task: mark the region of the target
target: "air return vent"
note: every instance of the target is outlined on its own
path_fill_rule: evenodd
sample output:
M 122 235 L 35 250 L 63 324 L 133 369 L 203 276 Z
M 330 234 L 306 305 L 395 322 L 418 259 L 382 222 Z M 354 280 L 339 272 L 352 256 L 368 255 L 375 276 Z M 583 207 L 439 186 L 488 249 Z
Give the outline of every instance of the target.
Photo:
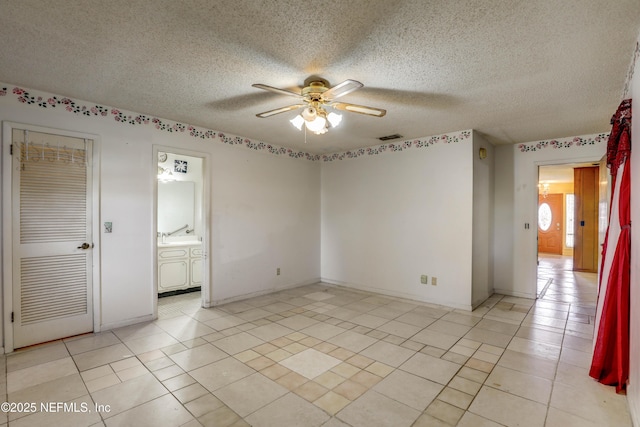
M 385 136 L 377 138 L 382 141 L 386 141 L 391 140 L 403 138 L 403 136 L 399 134 L 394 134 Z

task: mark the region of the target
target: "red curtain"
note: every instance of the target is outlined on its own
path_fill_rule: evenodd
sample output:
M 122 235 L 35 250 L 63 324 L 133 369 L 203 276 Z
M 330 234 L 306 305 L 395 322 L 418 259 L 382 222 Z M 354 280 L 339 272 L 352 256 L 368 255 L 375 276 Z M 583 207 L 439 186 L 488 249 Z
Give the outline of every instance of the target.
M 594 351 L 589 375 L 604 384 L 616 386 L 616 392 L 620 393 L 625 391 L 629 368 L 629 321 L 630 285 L 630 258 L 631 236 L 630 203 L 631 169 L 629 164 L 631 148 L 631 99 L 623 101 L 612 118 L 612 128 L 607 147 L 607 162 L 612 178 L 612 192 L 608 226 L 605 239 L 599 281 L 598 302 L 597 306 Z

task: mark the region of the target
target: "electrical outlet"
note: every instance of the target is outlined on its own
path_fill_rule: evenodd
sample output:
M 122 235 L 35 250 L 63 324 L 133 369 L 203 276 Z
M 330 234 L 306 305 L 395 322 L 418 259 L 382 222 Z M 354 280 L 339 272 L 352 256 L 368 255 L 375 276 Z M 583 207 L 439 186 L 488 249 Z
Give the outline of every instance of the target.
M 423 284 L 427 284 L 428 282 L 428 276 L 426 275 L 421 275 L 421 283 Z
M 277 274 L 279 277 L 280 273 L 280 268 L 277 268 L 276 272 L 276 276 Z
M 431 285 L 436 286 L 437 286 L 437 277 L 432 277 L 431 281 Z

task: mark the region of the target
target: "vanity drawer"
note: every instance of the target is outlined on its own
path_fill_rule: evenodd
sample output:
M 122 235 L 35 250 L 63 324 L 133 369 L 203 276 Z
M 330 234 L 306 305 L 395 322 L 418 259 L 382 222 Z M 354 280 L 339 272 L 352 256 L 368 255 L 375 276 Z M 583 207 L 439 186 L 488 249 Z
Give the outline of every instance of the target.
M 158 251 L 158 256 L 160 260 L 164 259 L 187 258 L 189 255 L 189 248 L 182 247 L 179 248 L 162 249 Z

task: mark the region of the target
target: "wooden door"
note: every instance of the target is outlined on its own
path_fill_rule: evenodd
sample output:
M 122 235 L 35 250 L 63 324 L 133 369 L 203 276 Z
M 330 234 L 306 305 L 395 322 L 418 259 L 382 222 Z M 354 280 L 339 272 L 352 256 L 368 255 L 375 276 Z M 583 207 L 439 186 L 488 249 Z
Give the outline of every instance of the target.
M 47 341 L 93 331 L 92 288 L 92 245 L 91 223 L 92 219 L 91 184 L 91 153 L 92 141 L 78 138 L 14 129 L 12 137 L 13 273 L 13 347 L 18 348 Z
M 583 168 L 574 168 L 574 175 L 575 211 L 574 229 L 575 243 L 574 250 L 573 263 L 575 271 L 597 272 L 598 268 L 598 211 L 599 189 L 599 167 L 587 167 Z
M 538 252 L 543 253 L 548 253 L 561 255 L 563 248 L 563 231 L 564 227 L 563 214 L 563 194 L 547 194 L 546 196 L 542 195 L 539 196 L 538 215 Z

